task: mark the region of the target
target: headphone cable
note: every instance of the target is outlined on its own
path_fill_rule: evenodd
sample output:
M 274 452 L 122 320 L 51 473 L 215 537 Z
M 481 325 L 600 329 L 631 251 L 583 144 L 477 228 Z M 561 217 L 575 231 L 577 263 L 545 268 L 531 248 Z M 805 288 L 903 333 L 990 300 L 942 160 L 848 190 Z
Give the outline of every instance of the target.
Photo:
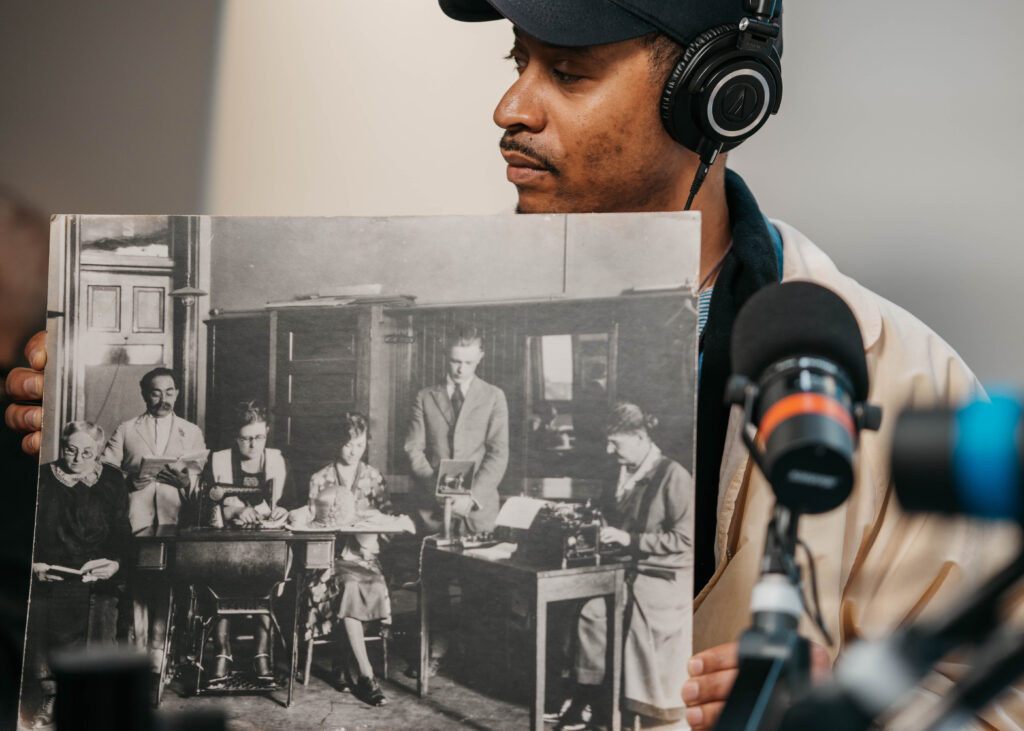
M 700 157 L 700 161 L 692 183 L 687 201 L 683 210 L 686 211 L 690 210 L 692 204 L 705 179 L 711 167 L 715 162 L 722 147 L 721 143 L 710 141 L 704 137 L 698 145 L 696 150 Z

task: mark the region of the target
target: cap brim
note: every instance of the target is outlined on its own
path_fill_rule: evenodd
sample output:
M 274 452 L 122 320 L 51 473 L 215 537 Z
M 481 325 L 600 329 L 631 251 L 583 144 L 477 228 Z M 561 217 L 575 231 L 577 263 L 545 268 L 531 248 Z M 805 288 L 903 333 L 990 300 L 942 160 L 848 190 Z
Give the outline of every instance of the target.
M 634 38 L 657 30 L 654 26 L 608 0 L 560 0 L 556 3 L 549 0 L 439 0 L 441 8 L 448 16 L 461 21 L 477 22 L 506 18 L 519 29 L 545 43 L 560 46 L 575 47 L 606 44 Z

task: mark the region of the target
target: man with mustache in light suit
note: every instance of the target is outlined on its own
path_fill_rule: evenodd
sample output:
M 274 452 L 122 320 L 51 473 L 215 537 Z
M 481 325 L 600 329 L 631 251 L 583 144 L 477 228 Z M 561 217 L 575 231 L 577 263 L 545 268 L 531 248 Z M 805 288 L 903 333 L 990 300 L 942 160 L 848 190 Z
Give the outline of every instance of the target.
M 129 487 L 129 521 L 133 533 L 154 525 L 177 524 L 181 501 L 195 491 L 199 475 L 198 471 L 165 465 L 155 477 L 144 477 L 140 475 L 143 458 L 152 456 L 177 457 L 206 451 L 204 435 L 198 426 L 179 417 L 173 411 L 179 391 L 179 381 L 174 371 L 161 367 L 147 372 L 140 381 L 141 392 L 146 405 L 146 412 L 119 425 L 105 447 L 101 461 L 121 470 Z M 142 648 L 149 643 L 151 668 L 154 673 L 161 674 L 163 669 L 163 649 L 166 626 L 167 596 L 160 587 L 141 584 L 133 586 L 133 622 L 136 644 Z
M 102 461 L 120 469 L 131 487 L 129 511 L 129 518 L 133 532 L 152 525 L 176 524 L 182 500 L 194 491 L 198 477 L 198 471 L 164 466 L 155 478 L 139 476 L 143 458 L 152 456 L 177 457 L 206 451 L 204 436 L 198 426 L 175 415 L 173 409 L 179 392 L 177 375 L 168 368 L 156 368 L 145 374 L 140 381 L 141 392 L 146 404 L 146 412 L 121 424 L 112 435 L 101 457 Z

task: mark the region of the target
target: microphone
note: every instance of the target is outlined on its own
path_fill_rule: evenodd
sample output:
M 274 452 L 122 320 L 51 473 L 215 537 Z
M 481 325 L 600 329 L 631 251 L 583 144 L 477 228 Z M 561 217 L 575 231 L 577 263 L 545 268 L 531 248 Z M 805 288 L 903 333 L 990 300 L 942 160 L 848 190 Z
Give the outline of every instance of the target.
M 752 458 L 770 482 L 777 499 L 767 531 L 760 578 L 753 591 L 751 606 L 754 624 L 739 637 L 739 671 L 716 727 L 721 731 L 777 728 L 787 707 L 807 692 L 810 679 L 810 643 L 798 633 L 799 620 L 805 606 L 800 569 L 795 557 L 799 542 L 797 525 L 800 515 L 827 512 L 846 500 L 853 487 L 853 459 L 859 428 L 878 428 L 881 410 L 867 404 L 868 375 L 861 335 L 854 314 L 837 294 L 810 282 L 792 282 L 767 286 L 753 295 L 739 312 L 732 332 L 731 351 L 733 373 L 727 385 L 726 402 L 743 404 L 745 420 L 742 436 Z M 827 638 L 820 611 L 811 560 L 814 618 Z
M 1024 427 L 1021 404 L 1012 398 L 998 395 L 989 402 L 975 401 L 959 409 L 939 408 L 906 411 L 899 416 L 895 428 L 892 455 L 892 471 L 896 495 L 905 509 L 1024 522 Z
M 744 404 L 748 422 L 758 429 L 754 437 L 745 428 L 744 437 L 754 459 L 771 484 L 779 502 L 796 513 L 815 514 L 832 510 L 845 500 L 853 489 L 853 459 L 859 429 L 878 429 L 882 410 L 867 403 L 868 374 L 860 330 L 852 311 L 837 294 L 817 284 L 800 281 L 771 285 L 756 292 L 739 312 L 732 332 L 731 353 L 734 374 L 727 385 L 726 402 Z

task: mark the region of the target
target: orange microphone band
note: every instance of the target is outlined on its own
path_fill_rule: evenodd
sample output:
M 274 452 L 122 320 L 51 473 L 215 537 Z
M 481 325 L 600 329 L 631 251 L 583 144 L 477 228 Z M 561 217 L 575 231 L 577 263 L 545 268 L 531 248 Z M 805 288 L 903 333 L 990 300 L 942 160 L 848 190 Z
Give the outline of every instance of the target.
M 762 417 L 757 436 L 758 445 L 763 448 L 776 427 L 791 418 L 801 415 L 818 415 L 830 418 L 840 423 L 847 431 L 852 439 L 856 440 L 856 431 L 853 419 L 849 411 L 833 398 L 816 393 L 797 393 L 785 397 L 774 403 Z

